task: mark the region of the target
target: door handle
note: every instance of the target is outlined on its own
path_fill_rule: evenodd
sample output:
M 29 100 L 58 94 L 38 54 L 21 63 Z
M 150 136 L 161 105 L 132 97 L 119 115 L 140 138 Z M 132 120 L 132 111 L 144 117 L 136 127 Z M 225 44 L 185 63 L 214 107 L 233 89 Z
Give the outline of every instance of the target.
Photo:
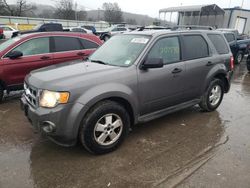
M 205 65 L 208 66 L 212 66 L 214 64 L 210 61 Z
M 42 56 L 40 59 L 44 60 L 49 59 L 51 58 L 48 56 Z
M 82 56 L 86 55 L 86 54 L 82 52 L 78 52 L 77 54 L 78 56 Z
M 182 72 L 182 69 L 178 68 L 176 68 L 171 72 L 174 74 L 176 74 Z

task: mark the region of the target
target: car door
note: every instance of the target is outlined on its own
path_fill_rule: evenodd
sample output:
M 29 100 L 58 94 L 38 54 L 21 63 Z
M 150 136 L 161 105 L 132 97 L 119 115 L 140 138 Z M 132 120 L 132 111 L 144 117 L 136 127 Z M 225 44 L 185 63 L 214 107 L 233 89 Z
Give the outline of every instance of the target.
M 209 46 L 206 40 L 203 35 L 199 34 L 185 34 L 181 36 L 183 43 L 183 59 L 185 64 L 186 70 L 186 72 L 184 76 L 185 80 L 183 83 L 184 87 L 184 100 L 187 101 L 195 99 L 200 97 L 202 93 L 201 92 L 203 87 L 206 80 L 206 78 L 213 65 L 217 63 L 217 59 L 210 55 L 211 54 Z
M 183 75 L 185 72 L 185 68 L 184 64 L 181 60 L 181 52 L 180 41 L 178 36 L 167 37 L 161 38 L 157 40 L 147 55 L 145 59 L 156 58 L 162 58 L 165 65 L 161 68 L 155 68 L 144 70 L 138 69 L 139 90 L 139 98 L 141 106 L 141 115 L 156 111 L 168 107 L 175 105 L 182 102 L 183 80 Z
M 90 52 L 83 47 L 79 39 L 80 38 L 75 37 L 61 36 L 55 36 L 54 35 L 52 44 L 53 56 L 53 64 L 56 64 L 74 60 L 82 60 L 89 56 Z
M 40 37 L 38 38 L 30 39 L 23 42 L 8 52 L 2 59 L 3 65 L 2 63 L 3 71 L 3 72 L 5 76 L 6 84 L 9 85 L 17 85 L 22 84 L 25 77 L 25 76 L 33 70 L 47 66 L 51 65 L 52 61 L 52 55 L 50 52 L 50 41 L 49 37 Z M 7 57 L 9 53 L 13 52 L 14 51 L 19 51 L 23 53 L 23 56 L 19 57 L 20 58 L 11 59 Z

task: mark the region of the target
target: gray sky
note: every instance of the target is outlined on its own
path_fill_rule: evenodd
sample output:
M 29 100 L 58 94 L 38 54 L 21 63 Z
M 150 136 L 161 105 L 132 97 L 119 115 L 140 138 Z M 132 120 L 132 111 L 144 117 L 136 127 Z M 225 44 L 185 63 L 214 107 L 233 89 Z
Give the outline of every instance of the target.
M 243 8 L 248 9 L 250 9 L 250 0 L 147 0 L 149 1 L 141 0 L 74 0 L 80 5 L 84 6 L 88 8 L 87 10 L 92 9 L 96 9 L 101 8 L 103 3 L 106 2 L 117 2 L 123 11 L 128 12 L 142 14 L 148 15 L 154 17 L 158 17 L 158 13 L 159 9 L 176 6 L 187 5 L 191 5 L 212 4 L 216 4 L 221 7 L 224 8 L 239 6 L 241 6 L 242 2 L 243 1 L 244 1 Z M 55 4 L 54 1 L 48 0 L 39 0 L 41 1 L 33 0 L 27 0 L 29 1 L 37 3 L 45 4 L 49 4 L 51 5 Z M 16 0 L 9 0 L 10 2 L 14 2 Z

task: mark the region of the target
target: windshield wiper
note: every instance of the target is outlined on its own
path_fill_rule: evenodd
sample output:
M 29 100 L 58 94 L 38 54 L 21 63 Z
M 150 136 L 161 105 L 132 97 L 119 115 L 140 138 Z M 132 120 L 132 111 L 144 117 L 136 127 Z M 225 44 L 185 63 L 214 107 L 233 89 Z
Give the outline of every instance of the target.
M 89 60 L 92 62 L 101 64 L 108 65 L 108 63 L 106 63 L 100 60 Z

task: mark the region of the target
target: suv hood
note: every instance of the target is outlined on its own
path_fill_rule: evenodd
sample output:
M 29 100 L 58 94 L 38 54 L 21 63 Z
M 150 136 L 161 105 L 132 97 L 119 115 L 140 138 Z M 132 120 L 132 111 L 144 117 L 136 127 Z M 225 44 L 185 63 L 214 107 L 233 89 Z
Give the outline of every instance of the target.
M 71 89 L 78 86 L 79 88 L 79 84 L 84 85 L 88 85 L 93 84 L 97 82 L 97 80 L 102 80 L 108 77 L 112 78 L 112 75 L 117 72 L 118 74 L 124 68 L 107 65 L 104 65 L 96 63 L 88 62 L 81 62 L 70 62 L 51 66 L 33 71 L 25 78 L 26 82 L 31 85 L 37 88 L 44 89 L 60 91 Z

